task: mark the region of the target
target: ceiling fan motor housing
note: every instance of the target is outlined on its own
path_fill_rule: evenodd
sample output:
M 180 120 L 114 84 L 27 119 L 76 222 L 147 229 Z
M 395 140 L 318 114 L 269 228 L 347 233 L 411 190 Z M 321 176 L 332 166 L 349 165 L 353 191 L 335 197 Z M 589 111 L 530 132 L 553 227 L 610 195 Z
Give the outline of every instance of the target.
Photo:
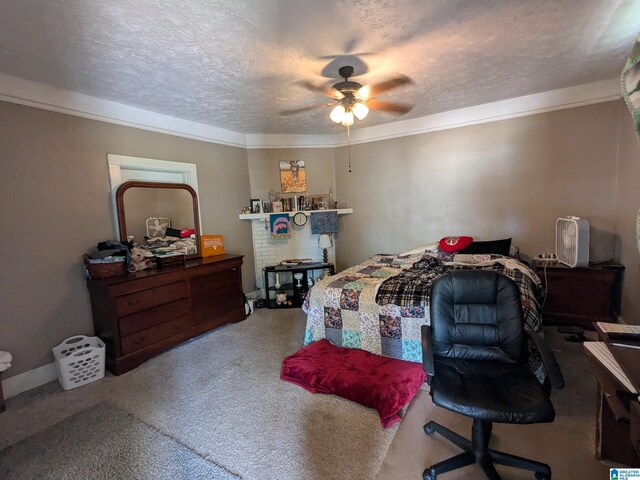
M 360 83 L 348 80 L 353 74 L 354 70 L 352 66 L 344 66 L 339 69 L 339 75 L 344 78 L 344 81 L 336 83 L 331 87 L 346 96 L 352 95 L 359 90 L 362 86 Z
M 344 66 L 340 68 L 339 68 L 338 72 L 340 77 L 343 77 L 346 81 L 349 77 L 353 76 L 354 70 L 355 69 L 351 66 Z
M 342 81 L 344 82 L 339 82 L 333 85 L 334 89 L 345 95 L 350 93 L 353 94 L 363 86 L 360 83 L 351 81 Z

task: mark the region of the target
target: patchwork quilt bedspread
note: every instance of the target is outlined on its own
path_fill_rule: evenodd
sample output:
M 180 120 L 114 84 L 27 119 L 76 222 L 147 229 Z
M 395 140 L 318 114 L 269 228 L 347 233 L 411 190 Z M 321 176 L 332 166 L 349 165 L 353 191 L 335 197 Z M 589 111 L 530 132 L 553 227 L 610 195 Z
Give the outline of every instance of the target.
M 526 323 L 535 331 L 541 330 L 540 309 L 535 296 L 542 290 L 540 279 L 529 267 L 513 258 L 496 255 L 462 255 L 423 253 L 409 256 L 387 255 L 377 255 L 360 264 L 317 282 L 307 296 L 302 309 L 307 315 L 304 345 L 325 338 L 339 346 L 363 349 L 377 354 L 417 362 L 422 361 L 420 327 L 424 324 L 429 324 L 429 293 L 433 281 L 441 275 L 455 269 L 479 268 L 497 271 L 513 279 L 520 289 Z

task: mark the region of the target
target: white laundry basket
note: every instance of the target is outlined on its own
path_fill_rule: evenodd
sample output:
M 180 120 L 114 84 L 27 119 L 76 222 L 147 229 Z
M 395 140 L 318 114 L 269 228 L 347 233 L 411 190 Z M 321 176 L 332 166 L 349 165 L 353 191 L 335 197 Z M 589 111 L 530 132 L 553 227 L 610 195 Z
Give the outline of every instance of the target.
M 105 345 L 98 337 L 74 336 L 64 340 L 62 343 L 52 349 L 54 356 L 57 374 L 60 384 L 64 390 L 69 390 L 92 382 L 104 377 L 105 371 Z

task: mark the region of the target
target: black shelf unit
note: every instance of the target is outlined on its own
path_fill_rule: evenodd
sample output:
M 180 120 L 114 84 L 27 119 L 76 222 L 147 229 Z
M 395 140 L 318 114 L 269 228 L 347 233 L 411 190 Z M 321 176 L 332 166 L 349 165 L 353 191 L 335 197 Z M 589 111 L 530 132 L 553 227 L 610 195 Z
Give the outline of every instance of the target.
M 308 282 L 311 277 L 313 284 L 327 270 L 329 275 L 335 275 L 335 266 L 331 263 L 319 263 L 311 263 L 292 265 L 278 265 L 268 266 L 263 269 L 267 308 L 300 308 L 310 287 Z M 283 292 L 287 295 L 287 301 L 283 304 L 278 304 L 276 300 L 276 294 L 279 290 Z M 298 288 L 298 282 L 293 275 L 297 273 L 301 273 L 300 286 Z M 280 282 L 279 288 L 276 287 L 276 274 Z

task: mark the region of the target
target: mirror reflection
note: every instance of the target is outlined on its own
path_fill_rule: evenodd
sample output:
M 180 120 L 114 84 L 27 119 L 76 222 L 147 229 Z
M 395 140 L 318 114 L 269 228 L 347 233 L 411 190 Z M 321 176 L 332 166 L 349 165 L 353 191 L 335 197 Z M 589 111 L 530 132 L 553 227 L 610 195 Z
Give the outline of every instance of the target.
M 123 241 L 132 241 L 136 247 L 144 250 L 147 257 L 160 256 L 180 253 L 188 255 L 193 255 L 197 253 L 197 214 L 194 195 L 189 190 L 182 188 L 170 188 L 161 184 L 157 187 L 149 186 L 149 183 L 144 183 L 145 186 L 136 186 L 134 182 L 130 182 L 119 194 L 118 202 L 121 236 Z
M 191 194 L 185 190 L 176 189 L 146 188 L 133 187 L 128 189 L 123 196 L 126 213 L 126 227 L 128 236 L 134 236 L 135 241 L 142 241 L 145 236 L 152 237 L 164 236 L 168 227 L 179 230 L 186 229 L 195 229 Z

